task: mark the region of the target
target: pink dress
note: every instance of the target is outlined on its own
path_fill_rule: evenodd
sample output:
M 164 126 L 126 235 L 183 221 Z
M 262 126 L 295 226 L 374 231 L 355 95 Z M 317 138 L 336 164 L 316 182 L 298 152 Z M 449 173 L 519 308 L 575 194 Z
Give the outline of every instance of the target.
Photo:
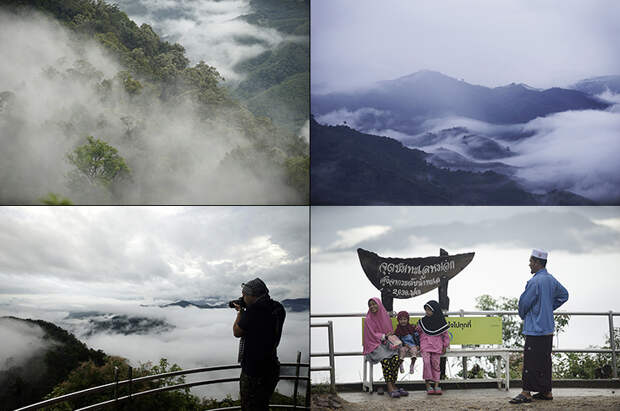
M 420 338 L 420 349 L 423 360 L 423 379 L 431 381 L 440 381 L 440 356 L 443 351 L 443 349 L 448 347 L 450 343 L 450 337 L 447 331 L 445 331 L 437 335 L 427 335 L 418 324 L 416 326 L 416 330 L 419 334 Z

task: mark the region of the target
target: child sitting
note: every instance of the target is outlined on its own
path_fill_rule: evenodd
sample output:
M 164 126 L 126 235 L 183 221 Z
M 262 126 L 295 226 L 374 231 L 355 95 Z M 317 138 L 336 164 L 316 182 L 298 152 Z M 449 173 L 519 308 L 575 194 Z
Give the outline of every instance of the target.
M 404 374 L 404 357 L 411 357 L 411 362 L 409 371 L 412 375 L 414 371 L 414 365 L 416 360 L 416 356 L 420 348 L 419 334 L 415 331 L 415 327 L 410 322 L 409 314 L 405 311 L 401 311 L 397 315 L 398 324 L 394 332 L 395 335 L 399 337 L 403 344 L 399 347 L 400 367 L 400 372 Z
M 419 333 L 420 339 L 421 354 L 423 359 L 423 377 L 426 382 L 426 386 L 427 394 L 434 395 L 441 395 L 442 392 L 439 386 L 440 374 L 440 355 L 445 353 L 450 342 L 450 338 L 448 333 L 449 325 L 446 321 L 443 313 L 437 301 L 432 300 L 424 305 L 426 315 L 420 319 L 415 329 Z M 434 388 L 430 387 L 432 382 L 434 382 Z

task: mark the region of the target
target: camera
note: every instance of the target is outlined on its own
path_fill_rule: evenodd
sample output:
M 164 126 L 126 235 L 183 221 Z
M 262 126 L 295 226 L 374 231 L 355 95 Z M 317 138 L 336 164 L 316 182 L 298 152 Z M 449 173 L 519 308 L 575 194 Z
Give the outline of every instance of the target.
M 239 298 L 235 300 L 232 300 L 228 302 L 228 306 L 231 308 L 235 308 L 235 304 L 239 305 L 242 308 L 246 308 L 246 305 L 242 297 Z

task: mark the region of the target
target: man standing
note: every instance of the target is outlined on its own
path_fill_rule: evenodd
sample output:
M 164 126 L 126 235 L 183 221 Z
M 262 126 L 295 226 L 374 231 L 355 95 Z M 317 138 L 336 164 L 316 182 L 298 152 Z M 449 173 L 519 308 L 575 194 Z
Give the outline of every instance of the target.
M 509 401 L 514 404 L 527 403 L 531 402 L 532 398 L 544 400 L 552 400 L 552 362 L 551 357 L 553 333 L 555 328 L 553 312 L 568 300 L 568 292 L 546 269 L 548 253 L 544 251 L 534 249 L 531 255 L 529 265 L 533 277 L 527 282 L 526 287 L 519 300 L 519 315 L 523 321 L 523 332 L 525 336 L 524 355 L 522 379 L 522 392 Z M 533 390 L 536 394 L 530 395 Z
M 242 409 L 248 411 L 261 410 L 268 410 L 269 401 L 279 380 L 280 366 L 277 355 L 277 347 L 280 341 L 282 329 L 286 314 L 283 305 L 270 298 L 268 289 L 261 279 L 257 278 L 241 285 L 244 304 L 233 303 L 238 313 L 232 329 L 234 336 L 241 339 L 239 349 L 239 360 L 242 370 L 240 378 L 240 396 Z

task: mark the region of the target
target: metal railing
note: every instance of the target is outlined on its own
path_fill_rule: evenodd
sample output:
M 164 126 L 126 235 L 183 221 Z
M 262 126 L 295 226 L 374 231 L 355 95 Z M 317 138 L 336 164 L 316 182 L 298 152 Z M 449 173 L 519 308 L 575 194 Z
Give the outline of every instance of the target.
M 132 368 L 128 370 L 128 379 L 119 381 L 117 372 L 115 372 L 115 381 L 110 383 L 82 390 L 56 397 L 16 409 L 15 411 L 21 411 L 34 410 L 82 397 L 99 392 L 113 389 L 112 399 L 77 409 L 76 411 L 94 410 L 109 405 L 113 405 L 125 401 L 161 392 L 188 388 L 198 386 L 240 381 L 240 377 L 205 380 L 162 387 L 134 393 L 132 392 L 133 384 L 158 379 L 204 372 L 238 369 L 242 368 L 239 364 L 189 369 L 132 378 Z M 301 352 L 297 352 L 297 361 L 293 363 L 280 363 L 281 367 L 295 367 L 295 376 L 280 375 L 278 379 L 286 381 L 294 381 L 293 398 L 294 405 L 270 404 L 270 408 L 279 409 L 310 409 L 310 376 L 300 376 L 300 368 L 310 368 L 310 363 L 301 363 Z M 297 405 L 297 399 L 300 381 L 307 381 L 304 405 Z M 119 388 L 123 386 L 129 386 L 129 395 L 118 397 Z M 216 410 L 239 410 L 241 406 L 232 406 L 234 407 L 219 408 Z
M 614 316 L 620 316 L 620 312 L 609 311 L 607 312 L 570 312 L 558 311 L 553 315 L 588 316 L 600 316 L 608 318 L 609 325 L 610 349 L 579 348 L 575 349 L 552 349 L 556 353 L 588 353 L 611 354 L 612 362 L 612 372 L 613 378 L 618 379 L 617 354 L 618 347 L 615 346 Z M 362 351 L 346 352 L 335 352 L 333 346 L 333 322 L 329 321 L 326 323 L 311 323 L 311 327 L 328 327 L 328 334 L 329 352 L 325 353 L 310 353 L 310 357 L 330 357 L 330 367 L 311 367 L 310 372 L 323 371 L 330 371 L 331 390 L 335 390 L 335 368 L 334 357 L 340 357 L 363 356 Z M 452 315 L 464 316 L 468 315 L 487 316 L 518 315 L 518 311 L 472 311 L 459 310 L 445 312 L 445 316 Z M 311 319 L 324 318 L 362 318 L 366 316 L 366 313 L 323 313 L 321 314 L 310 314 Z M 523 351 L 521 348 L 503 348 L 502 351 L 507 351 L 513 353 L 519 353 Z M 410 312 L 410 316 L 425 316 L 424 312 Z

